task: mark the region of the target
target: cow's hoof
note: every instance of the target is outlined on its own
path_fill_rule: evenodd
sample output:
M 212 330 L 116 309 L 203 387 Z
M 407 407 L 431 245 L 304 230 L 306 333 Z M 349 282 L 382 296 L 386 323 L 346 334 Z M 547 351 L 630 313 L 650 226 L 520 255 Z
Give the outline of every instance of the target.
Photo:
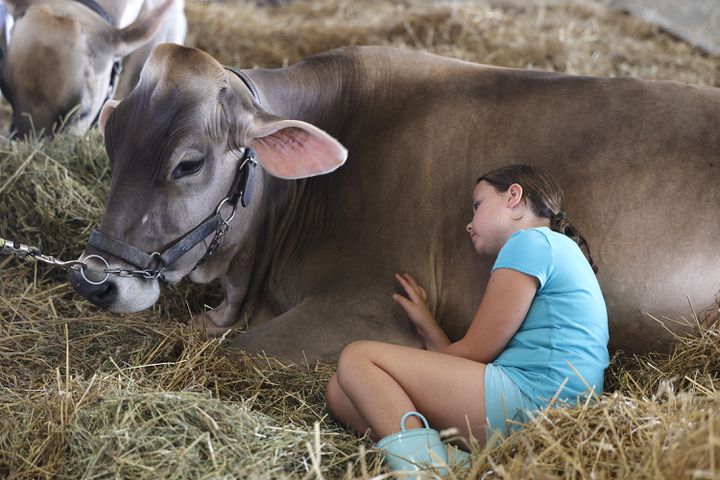
M 215 323 L 214 319 L 213 310 L 196 315 L 191 318 L 191 327 L 200 331 L 209 337 L 220 337 L 232 329 L 245 329 L 243 324 L 239 321 L 229 326 L 220 326 Z

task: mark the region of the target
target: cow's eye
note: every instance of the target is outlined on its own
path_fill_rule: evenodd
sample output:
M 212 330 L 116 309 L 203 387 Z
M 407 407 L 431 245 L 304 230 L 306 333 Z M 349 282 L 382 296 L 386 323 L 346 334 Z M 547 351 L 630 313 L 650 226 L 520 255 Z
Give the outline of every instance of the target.
M 184 161 L 178 164 L 173 171 L 171 176 L 174 180 L 190 175 L 194 174 L 200 171 L 204 163 L 204 159 L 199 159 L 201 160 Z

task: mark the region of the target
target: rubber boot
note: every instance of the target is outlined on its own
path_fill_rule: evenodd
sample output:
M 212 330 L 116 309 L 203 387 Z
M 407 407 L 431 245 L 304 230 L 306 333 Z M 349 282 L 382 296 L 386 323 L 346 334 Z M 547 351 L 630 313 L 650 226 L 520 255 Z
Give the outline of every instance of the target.
M 421 476 L 418 472 L 432 470 L 442 477 L 447 474 L 446 467 L 448 463 L 446 447 L 442 442 L 438 431 L 430 428 L 425 417 L 417 412 L 407 412 L 402 418 L 400 423 L 401 431 L 381 439 L 376 446 L 385 453 L 385 463 L 391 471 L 398 473 L 407 472 L 406 478 L 415 479 Z M 426 427 L 406 430 L 405 421 L 410 416 L 418 416 Z

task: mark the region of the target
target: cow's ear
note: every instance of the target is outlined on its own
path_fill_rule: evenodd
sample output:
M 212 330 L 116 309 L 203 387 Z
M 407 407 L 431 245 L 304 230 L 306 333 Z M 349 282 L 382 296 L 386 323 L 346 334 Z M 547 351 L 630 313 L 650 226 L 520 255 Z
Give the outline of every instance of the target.
M 106 101 L 101 110 L 98 119 L 98 126 L 103 137 L 105 137 L 105 129 L 110 116 L 120 102 L 116 100 L 110 99 Z
M 337 140 L 322 130 L 308 123 L 295 120 L 276 120 L 250 129 L 251 138 L 250 145 L 256 152 L 260 164 L 273 176 L 288 179 L 304 178 L 328 173 L 335 170 L 345 162 L 348 153 L 345 147 Z
M 131 53 L 147 43 L 154 37 L 170 9 L 177 0 L 166 0 L 155 9 L 150 9 L 141 14 L 134 22 L 122 29 L 112 29 L 110 33 L 110 46 L 114 53 L 118 57 L 123 57 Z

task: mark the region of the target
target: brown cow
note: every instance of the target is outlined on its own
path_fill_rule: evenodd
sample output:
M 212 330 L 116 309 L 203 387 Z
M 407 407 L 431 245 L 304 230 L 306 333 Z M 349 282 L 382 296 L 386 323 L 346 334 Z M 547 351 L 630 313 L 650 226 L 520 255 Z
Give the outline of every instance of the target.
M 219 279 L 226 297 L 216 309 L 196 319 L 216 332 L 249 323 L 250 331 L 234 338 L 233 345 L 293 359 L 333 358 L 349 341 L 365 338 L 418 345 L 418 339 L 401 309 L 393 303 L 394 272 L 409 272 L 427 288 L 433 311 L 453 340 L 463 335 L 481 298 L 492 260 L 476 256 L 464 228 L 471 216 L 471 195 L 478 175 L 506 163 L 533 163 L 550 171 L 566 189 L 569 216 L 590 242 L 609 310 L 612 347 L 637 352 L 668 347 L 671 335 L 647 314 L 677 316 L 690 313 L 688 299 L 696 306 L 711 304 L 720 286 L 720 188 L 720 89 L 632 79 L 580 77 L 554 73 L 491 67 L 427 54 L 380 47 L 345 48 L 312 57 L 288 68 L 247 70 L 238 77 L 202 51 L 164 44 L 154 50 L 134 91 L 120 105 L 108 104 L 100 117 L 113 174 L 112 186 L 99 234 L 83 255 L 102 254 L 113 268 L 138 269 L 120 247 L 132 245 L 159 273 L 160 253 L 212 214 L 232 188 L 241 157 L 252 147 L 262 168 L 248 184 L 254 186 L 254 198 L 247 208 L 240 208 L 218 251 L 194 269 L 214 237 L 210 236 L 176 260 L 170 259 L 163 276 L 172 283 L 186 276 L 199 283 Z M 71 279 L 76 289 L 96 304 L 112 311 L 127 312 L 149 308 L 159 296 L 159 280 L 113 276 L 100 285 L 92 285 L 76 273 Z M 335 139 L 349 150 L 348 162 L 333 173 L 306 179 L 295 178 L 331 171 L 343 162 L 345 153 Z M 92 261 L 87 275 L 98 280 L 97 262 Z
M 12 19 L 6 26 L 0 45 L 3 55 L 0 64 L 0 89 L 13 108 L 13 132 L 20 138 L 33 132 L 51 134 L 61 125 L 76 133 L 85 132 L 95 121 L 104 102 L 115 92 L 117 98 L 123 98 L 134 86 L 144 63 L 154 46 L 162 42 L 184 42 L 186 30 L 183 0 L 5 0 Z M 124 57 L 123 72 L 118 79 L 120 60 Z

